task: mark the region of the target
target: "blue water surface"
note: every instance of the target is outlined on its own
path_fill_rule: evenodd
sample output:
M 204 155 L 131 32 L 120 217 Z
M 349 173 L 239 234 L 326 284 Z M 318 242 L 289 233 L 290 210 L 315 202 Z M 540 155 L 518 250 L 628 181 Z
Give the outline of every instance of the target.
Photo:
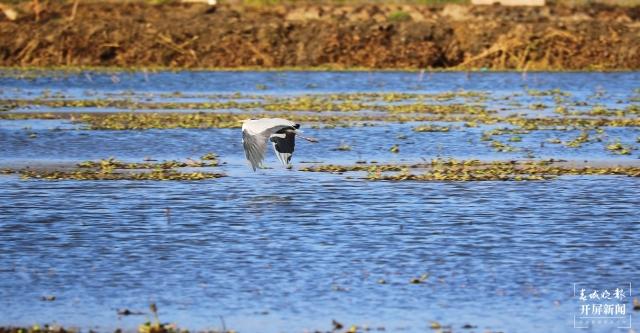
M 132 330 L 151 317 L 149 303 L 157 303 L 161 320 L 192 329 L 232 329 L 242 332 L 299 332 L 332 329 L 331 321 L 390 332 L 428 332 L 435 321 L 455 331 L 572 332 L 583 303 L 573 294 L 576 285 L 598 290 L 632 287 L 623 300 L 634 330 L 640 329 L 631 302 L 640 278 L 640 178 L 617 176 L 575 176 L 536 182 L 371 182 L 354 175 L 297 172 L 306 162 L 348 164 L 359 160 L 414 163 L 438 157 L 494 159 L 555 158 L 629 164 L 638 161 L 638 151 L 622 157 L 604 149 L 614 139 L 633 146 L 640 132 L 634 128 L 608 128 L 603 142 L 591 142 L 578 149 L 544 143 L 549 137 L 570 141 L 582 131 L 536 131 L 511 144 L 522 149 L 515 153 L 498 153 L 479 138 L 486 128 L 465 128 L 459 123 L 446 133 L 412 133 L 413 123 L 383 123 L 373 127 L 305 128 L 305 134 L 319 138 L 318 145 L 299 141 L 294 158 L 296 168 L 286 171 L 269 151 L 266 169 L 254 173 L 244 162 L 239 129 L 185 129 L 130 131 L 86 131 L 81 125 L 59 120 L 4 120 L 0 122 L 0 167 L 70 163 L 113 156 L 123 160 L 196 158 L 208 152 L 219 153 L 224 178 L 196 182 L 24 180 L 15 175 L 0 175 L 0 325 L 26 325 L 52 323 L 101 331 Z M 0 77 L 0 98 L 32 98 L 49 91 L 81 96 L 88 90 L 102 97 L 114 92 L 154 93 L 259 94 L 288 95 L 343 92 L 407 92 L 482 91 L 494 97 L 517 94 L 524 105 L 539 101 L 549 103 L 552 98 L 527 96 L 526 89 L 560 89 L 571 93 L 571 98 L 614 107 L 628 106 L 640 85 L 640 73 L 473 73 L 338 72 L 208 72 L 90 73 L 23 78 Z M 594 325 L 589 332 L 628 332 L 611 323 Z M 121 318 L 116 311 L 124 308 L 146 314 Z M 352 145 L 352 151 L 335 151 L 340 144 Z M 399 154 L 388 151 L 392 144 L 399 144 Z M 55 295 L 55 301 L 41 301 L 41 297 Z

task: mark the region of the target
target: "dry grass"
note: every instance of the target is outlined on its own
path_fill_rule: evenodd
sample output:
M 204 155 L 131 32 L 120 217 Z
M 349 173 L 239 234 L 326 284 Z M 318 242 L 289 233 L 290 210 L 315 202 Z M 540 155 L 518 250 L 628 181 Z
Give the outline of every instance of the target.
M 364 4 L 404 4 L 425 5 L 456 4 L 469 4 L 470 0 L 219 0 L 219 3 L 256 6 L 264 6 L 286 4 L 318 4 L 341 5 Z M 548 3 L 570 6 L 587 6 L 596 3 L 618 6 L 631 7 L 636 6 L 640 6 L 640 0 L 547 0 Z M 173 2 L 179 2 L 179 0 L 81 0 L 81 2 L 107 2 L 111 3 L 124 2 L 144 2 L 158 4 Z M 33 1 L 31 0 L 0 0 L 0 3 L 14 4 Z M 73 2 L 73 0 L 55 0 L 59 1 Z M 43 0 L 43 3 L 47 4 L 48 0 Z

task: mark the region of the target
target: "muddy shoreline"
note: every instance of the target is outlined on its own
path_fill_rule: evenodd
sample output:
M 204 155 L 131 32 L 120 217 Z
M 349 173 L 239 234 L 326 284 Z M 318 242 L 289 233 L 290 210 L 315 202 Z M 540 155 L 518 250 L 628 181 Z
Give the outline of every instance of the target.
M 20 15 L 15 22 L 0 17 L 0 66 L 17 67 L 90 66 L 132 68 L 140 67 L 185 68 L 313 68 L 422 69 L 563 70 L 635 70 L 640 68 L 640 7 L 614 7 L 602 5 L 581 6 L 572 8 L 559 6 L 532 8 L 486 6 L 478 7 L 455 5 L 436 6 L 390 5 L 321 6 L 317 5 L 240 6 L 220 5 L 214 8 L 198 4 L 167 3 L 159 5 L 140 3 L 117 4 L 109 3 L 81 3 L 73 20 L 69 19 L 72 5 L 49 1 L 37 22 L 28 5 L 17 8 Z

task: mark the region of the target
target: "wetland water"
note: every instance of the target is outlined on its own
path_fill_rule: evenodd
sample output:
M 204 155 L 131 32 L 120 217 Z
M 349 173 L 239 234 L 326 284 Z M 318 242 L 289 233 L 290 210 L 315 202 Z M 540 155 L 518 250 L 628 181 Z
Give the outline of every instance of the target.
M 426 332 L 433 320 L 455 331 L 574 332 L 574 315 L 580 313 L 580 303 L 574 296 L 574 282 L 598 289 L 640 285 L 640 177 L 614 176 L 565 176 L 545 181 L 393 182 L 364 180 L 361 173 L 338 174 L 297 171 L 308 162 L 349 165 L 361 161 L 385 163 L 414 163 L 435 158 L 496 160 L 561 159 L 610 165 L 639 165 L 640 131 L 636 126 L 609 126 L 589 130 L 589 139 L 574 148 L 567 145 L 585 130 L 567 126 L 498 137 L 515 149 L 503 152 L 482 138 L 483 132 L 510 125 L 489 123 L 467 128 L 463 122 L 436 122 L 451 129 L 446 132 L 416 132 L 411 129 L 426 122 L 377 121 L 373 126 L 334 127 L 322 122 L 302 125 L 307 135 L 320 139 L 318 145 L 299 140 L 291 171 L 280 166 L 270 150 L 267 154 L 268 169 L 253 173 L 244 161 L 239 128 L 153 128 L 142 130 L 87 130 L 86 125 L 66 119 L 36 119 L 38 113 L 73 113 L 128 112 L 132 110 L 40 105 L 23 105 L 4 114 L 33 113 L 26 119 L 0 119 L 0 168 L 49 167 L 112 157 L 127 161 L 188 159 L 215 151 L 221 164 L 213 169 L 228 177 L 197 181 L 97 181 L 21 179 L 17 174 L 0 175 L 0 325 L 28 325 L 45 322 L 107 331 L 117 328 L 134 329 L 151 315 L 118 317 L 116 309 L 147 311 L 150 302 L 158 303 L 160 320 L 195 329 L 221 328 L 221 316 L 227 327 L 243 332 L 302 332 L 306 330 L 330 330 L 332 318 L 348 326 L 384 327 L 387 332 Z M 460 93 L 453 97 L 429 99 L 425 103 L 482 105 L 498 114 L 523 113 L 523 117 L 556 116 L 558 105 L 593 118 L 600 114 L 585 114 L 594 108 L 629 111 L 621 118 L 637 120 L 640 101 L 640 73 L 421 73 L 245 72 L 99 73 L 24 75 L 8 72 L 0 79 L 0 99 L 26 101 L 95 99 L 177 103 L 295 97 L 306 94 L 386 93 L 427 94 Z M 623 301 L 637 331 L 640 313 L 632 311 L 631 294 Z M 614 325 L 596 325 L 591 332 L 620 332 Z M 606 147 L 617 142 L 629 149 L 628 154 Z M 466 97 L 461 91 L 483 93 L 483 98 Z M 335 150 L 339 145 L 350 145 L 351 151 Z M 45 295 L 55 295 L 55 301 L 41 301 Z M 389 151 L 397 143 L 399 153 Z M 396 100 L 375 103 L 404 103 Z

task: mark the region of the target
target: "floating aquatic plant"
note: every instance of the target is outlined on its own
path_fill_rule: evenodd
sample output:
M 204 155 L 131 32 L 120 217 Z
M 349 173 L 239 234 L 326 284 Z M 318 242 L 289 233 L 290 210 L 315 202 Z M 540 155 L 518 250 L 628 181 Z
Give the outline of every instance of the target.
M 18 171 L 22 179 L 64 180 L 106 180 L 110 181 L 115 180 L 141 180 L 164 181 L 168 180 L 181 181 L 193 181 L 217 178 L 224 177 L 224 175 L 219 173 L 199 172 L 180 172 L 173 170 L 155 170 L 148 172 L 115 172 L 111 170 L 98 171 L 88 170 L 83 170 L 61 171 L 57 170 L 49 171 L 40 171 L 26 169 Z
M 567 92 L 563 91 L 559 89 L 541 90 L 529 89 L 525 91 L 531 96 L 570 96 L 571 94 Z
M 342 151 L 351 151 L 352 149 L 353 148 L 349 145 L 343 142 L 336 148 L 333 150 Z
M 217 161 L 217 155 L 214 153 L 208 153 L 200 157 L 201 160 L 206 161 Z
M 532 110 L 541 110 L 546 108 L 548 107 L 544 104 L 540 103 L 535 103 L 533 104 L 532 104 L 528 107 Z
M 494 139 L 491 143 L 491 147 L 496 151 L 499 152 L 516 152 L 520 150 L 516 147 L 506 144 Z
M 448 132 L 450 131 L 450 127 L 446 126 L 430 125 L 422 125 L 413 128 L 413 131 L 418 132 Z
M 138 326 L 138 333 L 187 333 L 190 331 L 181 329 L 175 324 L 171 323 L 162 323 L 159 318 L 158 309 L 155 303 L 150 303 L 150 310 L 154 318 L 153 322 L 149 321 L 143 324 Z M 232 330 L 228 330 L 224 327 L 220 330 L 209 330 L 202 333 L 236 333 Z
M 426 282 L 429 277 L 429 274 L 422 274 L 420 277 L 412 278 L 410 281 L 411 284 L 420 284 Z
M 35 179 L 58 180 L 70 179 L 73 180 L 150 180 L 159 181 L 168 180 L 189 181 L 202 180 L 223 177 L 224 175 L 219 173 L 203 172 L 181 172 L 176 169 L 183 168 L 216 167 L 219 164 L 215 154 L 211 153 L 202 157 L 208 159 L 197 161 L 188 159 L 184 161 L 140 162 L 123 162 L 113 158 L 94 161 L 86 161 L 78 163 L 75 169 L 61 170 L 35 170 L 27 168 L 17 171 L 20 175 L 22 179 Z M 131 171 L 133 170 L 145 170 L 143 171 Z
M 406 166 L 394 165 L 382 165 L 374 164 L 376 165 L 359 164 L 348 166 L 346 166 L 327 164 L 318 165 L 305 167 L 299 169 L 300 171 L 313 172 L 321 172 L 338 173 L 342 173 L 352 171 L 366 171 L 370 172 L 381 171 L 400 171 L 407 167 Z
M 616 175 L 640 177 L 640 167 L 598 167 L 565 165 L 550 161 L 501 161 L 483 162 L 476 160 L 435 159 L 429 163 L 409 165 L 398 164 L 376 165 L 354 165 L 350 166 L 328 165 L 311 166 L 300 169 L 302 171 L 325 172 L 334 172 L 341 173 L 346 172 L 363 171 L 367 172 L 365 179 L 372 180 L 383 180 L 400 181 L 404 180 L 423 181 L 494 181 L 498 180 L 513 181 L 547 180 L 566 175 L 585 175 L 589 176 L 602 175 Z M 423 173 L 409 172 L 413 170 L 419 170 L 424 169 Z
M 608 150 L 620 155 L 630 155 L 631 153 L 632 148 L 629 146 L 623 144 L 618 140 L 606 146 Z
M 583 144 L 589 141 L 589 132 L 587 131 L 582 131 L 580 135 L 576 138 L 564 144 L 568 147 L 574 148 L 578 148 L 582 146 L 582 144 Z
M 64 328 L 58 325 L 53 325 L 45 324 L 43 325 L 35 324 L 29 327 L 0 327 L 0 333 L 75 333 L 80 332 L 76 329 L 70 328 Z
M 500 116 L 490 115 L 486 113 L 470 114 L 440 113 L 406 113 L 390 112 L 379 114 L 359 114 L 315 115 L 294 113 L 290 114 L 257 114 L 202 112 L 191 113 L 149 112 L 87 113 L 49 113 L 35 112 L 13 113 L 0 113 L 0 119 L 65 119 L 88 125 L 87 129 L 104 130 L 125 130 L 159 128 L 237 128 L 241 126 L 240 120 L 250 118 L 273 117 L 285 117 L 294 121 L 309 123 L 324 123 L 325 127 L 346 126 L 359 126 L 370 125 L 374 122 L 405 122 L 418 121 L 441 122 L 465 122 L 467 127 L 479 124 L 491 124 L 502 123 L 514 125 L 521 129 L 526 130 L 582 128 L 587 129 L 606 127 L 640 127 L 640 118 L 604 117 L 600 118 L 586 117 L 539 117 L 533 118 L 516 115 Z
M 218 165 L 218 164 L 215 154 L 207 157 L 213 157 L 210 159 L 199 161 L 192 160 L 182 161 L 177 161 L 173 160 L 160 162 L 123 162 L 112 158 L 95 161 L 86 161 L 76 164 L 80 168 L 89 168 L 112 169 L 168 169 L 190 167 L 213 167 Z

